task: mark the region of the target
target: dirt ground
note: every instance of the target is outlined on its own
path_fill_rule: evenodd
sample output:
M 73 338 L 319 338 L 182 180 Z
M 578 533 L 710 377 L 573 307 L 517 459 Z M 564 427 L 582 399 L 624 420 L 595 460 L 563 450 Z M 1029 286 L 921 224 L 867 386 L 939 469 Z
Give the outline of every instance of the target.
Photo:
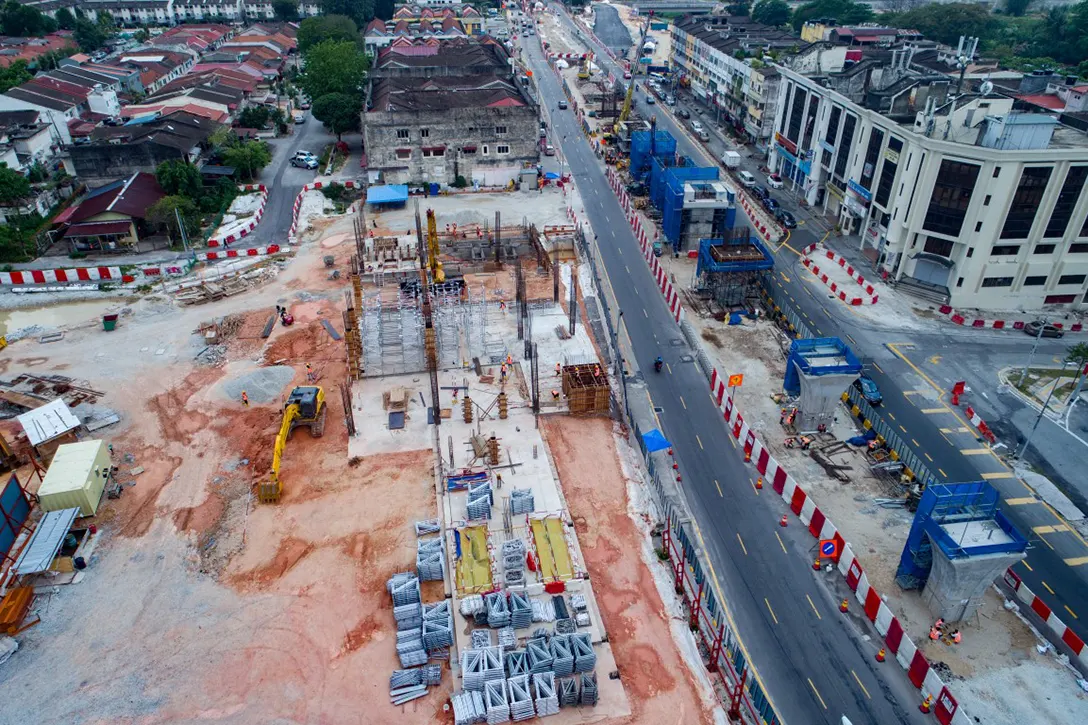
M 623 722 L 638 723 L 713 723 L 711 709 L 670 633 L 670 622 L 651 572 L 640 555 L 645 539 L 632 517 L 627 494 L 627 482 L 620 467 L 611 420 L 548 416 L 541 419 L 542 431 L 556 464 L 586 564 L 597 591 L 601 611 L 623 684 L 631 701 L 632 715 Z

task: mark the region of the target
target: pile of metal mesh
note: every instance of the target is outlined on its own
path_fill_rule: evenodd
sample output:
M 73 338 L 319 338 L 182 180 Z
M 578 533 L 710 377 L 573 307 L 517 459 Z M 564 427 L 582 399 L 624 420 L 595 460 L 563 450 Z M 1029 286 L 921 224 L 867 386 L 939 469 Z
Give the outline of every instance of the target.
M 486 722 L 490 725 L 509 722 L 511 714 L 504 679 L 485 683 L 483 695 L 486 712 Z
M 453 646 L 453 620 L 448 601 L 443 601 L 423 606 L 422 638 L 424 646 L 428 653 L 433 653 L 439 650 L 448 648 Z
M 454 712 L 455 725 L 470 725 L 486 722 L 486 709 L 482 694 L 479 690 L 469 692 L 457 693 L 451 698 Z
M 570 706 L 577 706 L 579 701 L 578 690 L 578 680 L 575 678 L 566 678 L 560 681 L 560 705 L 565 707 Z
M 490 519 L 493 500 L 490 484 L 487 480 L 475 484 L 470 483 L 468 487 L 467 508 L 467 518 L 470 520 Z
M 524 584 L 525 580 L 524 572 L 526 547 L 523 539 L 511 539 L 503 542 L 501 549 L 504 567 L 504 578 L 507 586 L 516 586 Z
M 494 644 L 491 631 L 487 629 L 473 629 L 470 634 L 471 642 L 471 647 L 474 649 L 478 649 L 491 646 Z
M 556 692 L 554 672 L 533 674 L 532 679 L 537 716 L 543 717 L 558 714 L 559 710 L 559 699 Z
M 574 634 L 569 636 L 569 641 L 571 645 L 571 649 L 575 659 L 574 671 L 583 673 L 590 672 L 595 668 L 596 662 L 596 654 L 593 649 L 589 633 Z
M 438 519 L 428 519 L 430 520 L 416 521 L 415 526 L 416 535 L 419 536 L 440 533 L 441 529 L 440 523 Z
M 499 628 L 509 626 L 511 621 L 511 614 L 508 601 L 505 593 L 501 592 L 493 592 L 486 595 L 488 625 L 493 628 Z
M 553 658 L 553 670 L 557 676 L 564 677 L 572 674 L 574 670 L 574 657 L 571 651 L 568 637 L 564 635 L 557 635 L 552 637 L 549 643 L 549 647 Z
M 534 512 L 534 497 L 531 489 L 515 489 L 511 490 L 510 500 L 511 508 L 511 513 L 515 515 L 522 514 L 528 514 Z
M 422 581 L 442 581 L 444 572 L 443 563 L 443 547 L 441 538 L 432 538 L 417 540 L 417 568 L 418 578 Z
M 581 705 L 595 706 L 598 701 L 598 691 L 596 674 L 592 672 L 587 672 L 582 674 L 580 680 L 581 684 L 580 703 Z
M 532 623 L 532 617 L 533 611 L 528 596 L 515 592 L 511 592 L 509 604 L 510 618 L 511 626 L 516 629 L 528 628 Z
M 535 716 L 535 709 L 531 695 L 529 675 L 520 675 L 507 680 L 508 697 L 511 717 L 515 722 L 529 719 Z

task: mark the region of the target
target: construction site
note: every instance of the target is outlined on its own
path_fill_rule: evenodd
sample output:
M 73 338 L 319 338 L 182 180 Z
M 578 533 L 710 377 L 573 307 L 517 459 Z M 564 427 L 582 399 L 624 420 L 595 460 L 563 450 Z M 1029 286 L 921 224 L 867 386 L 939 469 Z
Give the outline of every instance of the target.
M 5 705 L 14 721 L 176 722 L 197 720 L 327 722 L 497 722 L 551 716 L 562 722 L 713 721 L 714 695 L 687 627 L 660 614 L 678 608 L 640 511 L 645 498 L 633 451 L 613 421 L 613 370 L 590 326 L 577 240 L 564 212 L 574 190 L 434 198 L 406 209 L 378 211 L 361 205 L 348 215 L 319 220 L 293 256 L 256 284 L 193 305 L 163 289 L 128 304 L 109 329 L 92 320 L 19 339 L 0 352 L 5 464 L 14 473 L 6 489 L 0 684 L 21 696 Z

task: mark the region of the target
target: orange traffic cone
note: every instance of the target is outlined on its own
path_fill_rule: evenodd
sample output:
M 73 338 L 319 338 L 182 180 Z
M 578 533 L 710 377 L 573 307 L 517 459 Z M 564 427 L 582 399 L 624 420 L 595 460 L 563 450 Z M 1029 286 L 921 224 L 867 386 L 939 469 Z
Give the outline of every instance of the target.
M 749 450 L 745 450 L 745 455 L 744 460 L 746 463 L 751 461 L 751 451 Z
M 813 567 L 812 567 L 814 571 L 818 571 L 822 568 L 821 566 L 821 562 L 819 558 L 818 558 L 814 560 Z
M 788 523 L 787 515 L 784 514 L 781 518 L 778 524 L 782 527 L 787 527 Z
M 884 662 L 886 658 L 886 652 L 884 648 L 880 648 L 876 654 L 875 658 L 877 662 Z
M 763 481 L 762 477 L 758 477 L 757 480 L 755 487 L 757 490 L 761 490 L 763 487 Z
M 849 605 L 848 601 L 845 597 L 841 602 L 839 608 L 841 612 L 845 613 L 849 610 Z
M 928 695 L 919 706 L 919 710 L 923 713 L 927 713 L 931 712 L 933 699 L 932 695 Z

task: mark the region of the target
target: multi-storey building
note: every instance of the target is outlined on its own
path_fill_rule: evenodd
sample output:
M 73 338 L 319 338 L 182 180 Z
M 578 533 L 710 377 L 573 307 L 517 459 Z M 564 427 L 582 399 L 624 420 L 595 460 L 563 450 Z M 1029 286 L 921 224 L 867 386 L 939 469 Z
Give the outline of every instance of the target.
M 748 18 L 717 15 L 686 16 L 671 26 L 671 65 L 682 74 L 696 97 L 719 111 L 736 131 L 746 133 L 749 139 L 760 148 L 766 148 L 772 135 L 778 96 L 778 76 L 769 53 L 785 52 L 798 44 L 798 37 L 781 29 L 758 24 Z
M 840 232 L 860 235 L 859 244 L 882 273 L 926 296 L 962 307 L 1037 310 L 1050 305 L 1081 307 L 1088 287 L 1088 142 L 1083 132 L 1064 126 L 1055 113 L 1021 111 L 1018 100 L 993 93 L 992 83 L 973 90 L 967 85 L 957 94 L 957 79 L 944 74 L 912 69 L 910 49 L 894 51 L 831 71 L 819 65 L 835 58 L 832 53 L 806 67 L 808 74 L 781 65 L 780 108 L 768 164 L 811 204 L 834 217 Z

